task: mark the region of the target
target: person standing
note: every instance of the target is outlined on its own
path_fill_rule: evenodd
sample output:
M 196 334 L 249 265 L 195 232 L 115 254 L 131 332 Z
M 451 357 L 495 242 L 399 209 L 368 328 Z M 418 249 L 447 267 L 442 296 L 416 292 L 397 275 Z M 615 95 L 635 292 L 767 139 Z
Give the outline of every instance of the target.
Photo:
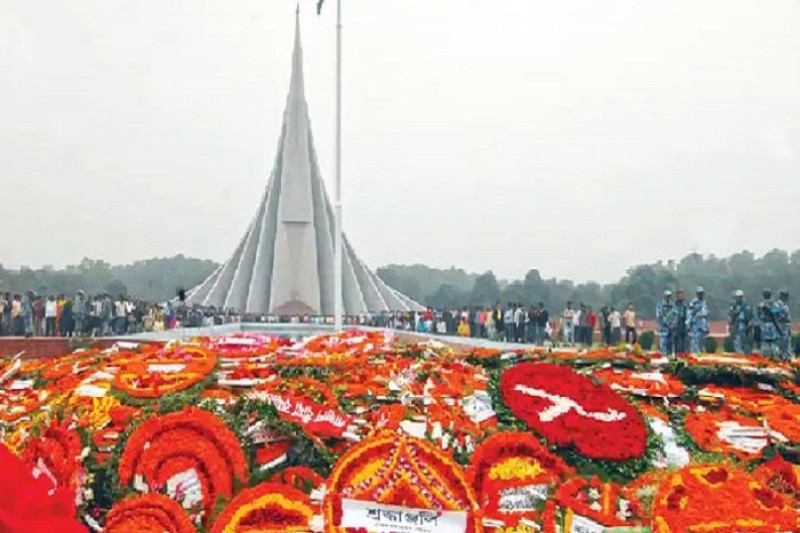
M 19 294 L 14 294 L 11 306 L 11 319 L 13 335 L 18 336 L 23 336 L 25 332 L 22 301 Z
M 514 330 L 515 328 L 514 337 L 516 342 L 524 342 L 525 330 L 525 318 L 526 314 L 524 309 L 520 303 L 516 303 L 516 308 L 514 314 Z
M 539 307 L 537 311 L 537 322 L 535 343 L 541 346 L 543 345 L 547 336 L 546 330 L 548 329 L 549 321 L 549 313 L 545 307 L 543 302 L 539 302 Z
M 86 328 L 86 304 L 87 306 L 85 291 L 79 290 L 76 295 L 73 303 L 74 329 L 77 336 L 83 335 Z
M 572 302 L 567 302 L 567 306 L 561 314 L 561 318 L 564 338 L 564 343 L 572 346 L 575 342 L 575 316 L 578 312 L 572 308 Z
M 748 333 L 752 317 L 752 311 L 744 298 L 744 294 L 742 290 L 737 290 L 734 295 L 734 300 L 730 306 L 728 315 L 729 319 L 729 332 L 733 339 L 734 351 L 737 353 L 746 354 L 750 354 L 750 345 L 748 337 Z
M 59 318 L 59 332 L 62 337 L 72 337 L 74 333 L 75 327 L 73 308 L 73 302 L 67 297 L 65 295 L 62 303 Z
M 689 319 L 689 313 L 688 306 L 685 299 L 685 291 L 679 290 L 676 294 L 675 310 L 676 314 L 676 320 L 675 329 L 673 333 L 673 345 L 675 354 L 684 354 L 688 352 L 688 336 L 687 331 Z
M 597 316 L 592 307 L 588 307 L 588 325 L 585 334 L 585 339 L 588 346 L 592 346 L 594 338 L 594 333 L 597 323 Z
M 33 292 L 29 291 L 22 299 L 22 310 L 21 315 L 23 319 L 24 334 L 27 338 L 33 336 L 33 306 L 35 297 Z
M 789 300 L 789 295 L 788 290 L 779 290 L 779 298 L 775 303 L 775 310 L 774 314 L 780 333 L 778 344 L 778 354 L 781 359 L 786 360 L 791 360 L 793 350 L 792 343 L 791 320 L 790 309 L 788 304 Z
M 515 329 L 514 325 L 515 321 L 515 310 L 511 303 L 509 302 L 504 313 L 505 342 L 514 342 L 514 337 Z
M 622 318 L 619 312 L 614 307 L 610 307 L 610 312 L 608 317 L 608 321 L 610 328 L 610 337 L 612 345 L 618 345 L 621 341 L 621 330 Z
M 581 304 L 580 311 L 578 311 L 578 343 L 591 345 L 591 340 L 586 338 L 589 336 L 589 310 L 586 306 L 586 304 Z
M 612 342 L 611 335 L 610 312 L 609 308 L 606 304 L 601 308 L 600 317 L 600 322 L 603 341 L 604 345 L 610 345 Z
M 705 293 L 703 287 L 699 286 L 696 290 L 696 297 L 691 303 L 689 307 L 689 322 L 687 325 L 690 337 L 690 345 L 691 353 L 700 353 L 704 348 L 705 339 L 709 332 L 708 315 L 708 308 L 705 299 Z
M 636 315 L 634 305 L 633 303 L 629 303 L 624 313 L 623 317 L 625 325 L 625 338 L 627 344 L 635 344 L 638 340 L 636 324 Z
M 494 330 L 493 334 L 490 338 L 493 340 L 501 336 L 501 329 L 504 328 L 504 321 L 503 310 L 501 305 L 498 300 L 492 314 Z
M 57 312 L 57 303 L 52 295 L 48 295 L 44 308 L 45 326 L 45 336 L 50 337 L 55 336 L 55 328 Z
M 774 312 L 775 308 L 775 304 L 772 300 L 772 292 L 768 289 L 763 290 L 763 301 L 757 306 L 756 313 L 756 318 L 760 332 L 759 352 L 764 356 L 771 357 L 777 354 L 777 345 L 781 335 Z
M 569 345 L 573 345 L 575 341 L 575 318 L 576 312 L 572 307 L 572 303 L 568 301 L 566 307 L 562 313 L 562 323 L 564 342 Z
M 668 357 L 673 353 L 673 338 L 676 322 L 676 315 L 675 306 L 671 300 L 672 294 L 670 290 L 665 290 L 661 301 L 657 304 L 656 311 L 656 317 L 658 326 L 660 341 L 660 350 L 661 354 Z

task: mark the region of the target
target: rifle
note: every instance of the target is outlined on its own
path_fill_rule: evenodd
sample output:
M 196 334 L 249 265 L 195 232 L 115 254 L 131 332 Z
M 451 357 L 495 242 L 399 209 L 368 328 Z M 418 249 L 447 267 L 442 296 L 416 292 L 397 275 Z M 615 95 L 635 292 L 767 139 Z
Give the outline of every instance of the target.
M 763 312 L 767 313 L 767 314 L 770 320 L 775 327 L 779 335 L 782 335 L 782 331 L 776 320 L 774 313 L 773 313 L 771 308 L 762 305 Z

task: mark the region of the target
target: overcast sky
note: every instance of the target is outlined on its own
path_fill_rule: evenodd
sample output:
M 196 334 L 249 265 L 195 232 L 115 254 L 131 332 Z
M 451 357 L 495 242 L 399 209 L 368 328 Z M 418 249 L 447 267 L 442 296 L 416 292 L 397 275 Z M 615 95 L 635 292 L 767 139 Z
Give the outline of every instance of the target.
M 345 228 L 358 254 L 373 268 L 390 262 L 456 266 L 515 278 L 536 267 L 546 276 L 611 281 L 633 264 L 680 257 L 689 252 L 727 254 L 746 248 L 759 254 L 775 247 L 800 249 L 800 1 L 796 0 L 490 0 L 345 0 L 344 134 Z M 0 262 L 8 266 L 74 263 L 86 256 L 120 262 L 179 253 L 222 261 L 229 256 L 251 220 L 272 166 L 289 79 L 295 3 L 290 0 L 0 0 Z M 333 172 L 335 4 L 330 0 L 318 18 L 314 0 L 301 0 L 307 95 L 322 173 L 332 195 Z

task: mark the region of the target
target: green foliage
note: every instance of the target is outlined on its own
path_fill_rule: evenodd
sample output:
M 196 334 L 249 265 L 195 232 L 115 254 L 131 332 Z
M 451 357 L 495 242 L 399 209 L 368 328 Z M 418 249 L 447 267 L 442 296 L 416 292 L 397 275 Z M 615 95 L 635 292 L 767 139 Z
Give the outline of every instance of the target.
M 576 303 L 583 302 L 597 310 L 604 305 L 612 305 L 620 309 L 633 302 L 640 318 L 653 318 L 656 304 L 665 288 L 685 290 L 690 298 L 696 284 L 704 286 L 711 319 L 718 320 L 726 319 L 731 296 L 735 290 L 742 289 L 751 304 L 758 303 L 763 287 L 787 288 L 791 294 L 800 294 L 800 250 L 790 253 L 780 250 L 774 250 L 759 258 L 746 251 L 722 259 L 712 255 L 691 254 L 676 262 L 647 264 L 631 267 L 618 282 L 604 285 L 593 282 L 576 284 L 569 280 L 543 279 L 538 270 L 532 269 L 520 280 L 496 280 L 491 271 L 479 276 L 454 268 L 439 270 L 420 265 L 407 266 L 391 265 L 378 269 L 377 273 L 388 284 L 420 302 L 436 307 L 461 307 L 471 305 L 486 305 L 499 300 L 504 303 L 518 301 L 528 306 L 543 301 L 552 315 L 561 311 L 568 299 Z M 800 316 L 800 298 L 794 298 L 789 302 L 794 316 Z M 497 281 L 496 289 L 491 279 Z
M 715 338 L 709 336 L 705 338 L 704 343 L 704 351 L 707 353 L 716 353 L 718 349 L 718 344 Z
M 651 350 L 654 344 L 655 340 L 655 333 L 652 331 L 644 331 L 639 337 L 638 342 L 642 349 L 646 351 Z
M 213 272 L 218 265 L 211 261 L 188 258 L 182 255 L 178 255 L 171 258 L 161 258 L 139 261 L 129 265 L 113 266 L 104 261 L 85 258 L 78 264 L 68 266 L 62 270 L 56 270 L 51 267 L 45 267 L 38 269 L 23 267 L 16 271 L 4 269 L 0 266 L 0 287 L 4 291 L 19 293 L 33 291 L 38 294 L 74 294 L 80 290 L 90 293 L 108 292 L 113 295 L 124 294 L 150 301 L 163 301 L 174 297 L 179 288 L 191 288 L 200 282 Z

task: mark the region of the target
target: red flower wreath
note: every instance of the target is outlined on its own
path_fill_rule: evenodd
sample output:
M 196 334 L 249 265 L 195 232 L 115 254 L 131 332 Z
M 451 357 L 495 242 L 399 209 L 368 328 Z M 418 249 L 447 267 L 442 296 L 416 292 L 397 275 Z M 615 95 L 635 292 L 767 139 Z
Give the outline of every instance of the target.
M 531 433 L 515 432 L 505 432 L 494 435 L 481 443 L 475 450 L 467 476 L 478 496 L 478 502 L 487 517 L 504 521 L 506 526 L 514 526 L 523 518 L 538 521 L 551 488 L 574 474 L 574 470 L 550 452 Z
M 107 515 L 104 529 L 104 533 L 192 533 L 196 531 L 189 517 L 178 503 L 163 495 L 157 494 L 147 494 L 129 498 L 115 504 Z
M 225 508 L 216 520 L 210 533 L 243 533 L 247 532 L 274 533 L 305 532 L 309 531 L 309 524 L 315 512 L 306 494 L 285 485 L 272 483 L 263 483 L 257 486 L 240 492 Z
M 129 438 L 119 464 L 119 474 L 121 485 L 128 487 L 139 475 L 151 490 L 161 489 L 175 475 L 192 471 L 201 485 L 202 504 L 208 518 L 219 495 L 230 498 L 233 494 L 236 479 L 244 483 L 248 478 L 247 462 L 236 435 L 214 414 L 190 406 L 182 411 L 149 418 Z
M 591 458 L 613 460 L 625 460 L 641 456 L 646 451 L 647 431 L 642 418 L 635 408 L 607 386 L 595 383 L 566 366 L 549 364 L 523 363 L 504 371 L 500 380 L 500 388 L 504 401 L 513 413 L 554 444 L 562 446 L 573 444 L 581 454 Z

